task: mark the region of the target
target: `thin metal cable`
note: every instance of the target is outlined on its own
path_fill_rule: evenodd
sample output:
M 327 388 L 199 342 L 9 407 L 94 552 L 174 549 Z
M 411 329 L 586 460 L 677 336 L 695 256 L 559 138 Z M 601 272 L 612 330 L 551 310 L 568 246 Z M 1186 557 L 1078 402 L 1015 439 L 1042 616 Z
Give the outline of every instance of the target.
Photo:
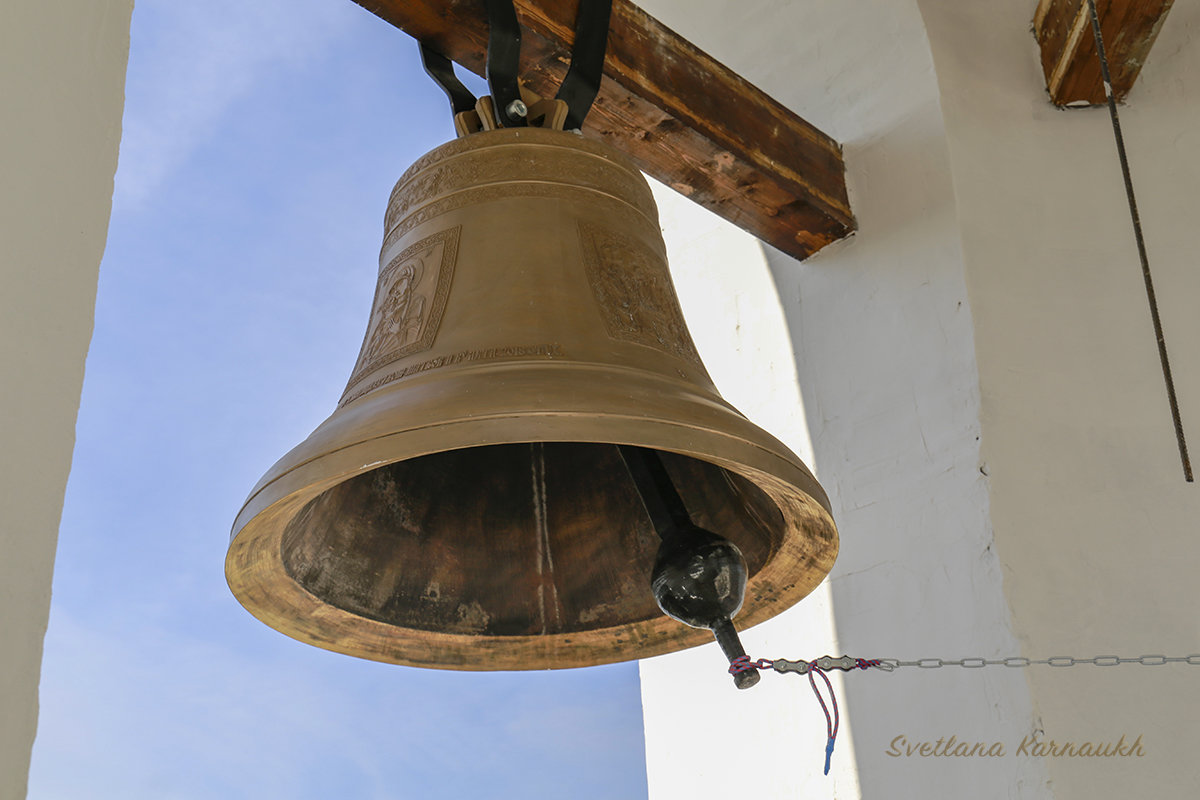
M 1138 210 L 1136 202 L 1114 94 L 1098 14 L 1094 0 L 1087 0 L 1094 39 L 1099 59 L 1102 77 L 1123 177 L 1148 300 L 1180 455 L 1186 482 L 1193 482 L 1193 476 L 1180 413 L 1166 348 L 1164 335 L 1154 289 Z

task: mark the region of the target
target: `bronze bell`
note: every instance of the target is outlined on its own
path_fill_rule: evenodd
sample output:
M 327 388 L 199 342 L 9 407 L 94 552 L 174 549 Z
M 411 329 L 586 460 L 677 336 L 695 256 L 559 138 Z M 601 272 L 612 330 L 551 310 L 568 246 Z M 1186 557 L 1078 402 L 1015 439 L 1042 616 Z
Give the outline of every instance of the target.
M 491 130 L 451 141 L 419 159 L 397 183 L 388 205 L 375 301 L 361 352 L 336 412 L 264 475 L 236 519 L 225 567 L 233 593 L 256 617 L 289 636 L 324 648 L 375 660 L 425 667 L 495 670 L 577 667 L 652 656 L 711 641 L 710 634 L 664 617 L 651 593 L 650 576 L 659 543 L 615 444 L 655 449 L 697 525 L 732 540 L 745 556 L 749 579 L 739 627 L 754 625 L 788 608 L 818 586 L 833 564 L 838 541 L 825 494 L 803 463 L 781 443 L 748 421 L 718 395 L 691 341 L 670 279 L 655 203 L 638 168 L 609 146 L 561 131 L 526 127 Z

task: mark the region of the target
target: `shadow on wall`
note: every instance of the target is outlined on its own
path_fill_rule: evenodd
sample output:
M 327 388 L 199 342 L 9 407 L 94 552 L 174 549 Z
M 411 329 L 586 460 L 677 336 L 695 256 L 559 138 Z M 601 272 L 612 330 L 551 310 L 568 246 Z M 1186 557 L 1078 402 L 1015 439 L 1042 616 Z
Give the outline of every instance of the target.
M 765 246 L 768 264 L 784 307 L 813 447 L 815 472 L 829 494 L 841 537 L 841 553 L 829 578 L 838 640 L 844 654 L 865 658 L 959 657 L 1018 653 L 992 542 L 986 480 L 979 461 L 980 404 L 971 315 L 967 300 L 953 190 L 940 108 L 930 99 L 883 134 L 845 149 L 851 200 L 861 229 L 803 264 Z M 928 789 L 930 777 L 907 770 L 886 752 L 896 735 L 919 742 L 952 735 L 1016 742 L 1031 729 L 1031 712 L 1024 676 L 1014 671 L 986 675 L 947 670 L 849 673 L 843 712 L 850 723 L 863 797 L 912 795 Z M 1017 779 L 1038 783 L 1028 760 L 987 759 L 937 765 L 937 786 L 966 797 L 981 780 L 1011 787 Z

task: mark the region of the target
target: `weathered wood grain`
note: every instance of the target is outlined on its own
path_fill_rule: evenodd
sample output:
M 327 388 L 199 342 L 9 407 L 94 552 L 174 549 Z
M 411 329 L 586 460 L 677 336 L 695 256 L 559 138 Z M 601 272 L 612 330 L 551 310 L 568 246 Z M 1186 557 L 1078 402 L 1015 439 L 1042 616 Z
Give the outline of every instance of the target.
M 1101 104 L 1106 101 L 1091 26 L 1087 0 L 1041 0 L 1034 14 L 1034 32 L 1041 49 L 1041 58 L 1048 92 L 1055 105 Z M 1174 0 L 1096 0 L 1116 99 L 1120 101 L 1130 91 L 1172 5 Z
M 614 0 L 604 77 L 597 100 L 584 125 L 584 135 L 606 141 L 631 157 L 644 171 L 782 251 L 801 259 L 856 230 L 847 196 L 841 148 L 836 142 L 626 0 Z M 363 7 L 479 75 L 485 72 L 487 30 L 480 0 L 354 0 Z M 552 97 L 569 63 L 578 0 L 515 0 L 523 31 L 521 75 L 532 91 Z

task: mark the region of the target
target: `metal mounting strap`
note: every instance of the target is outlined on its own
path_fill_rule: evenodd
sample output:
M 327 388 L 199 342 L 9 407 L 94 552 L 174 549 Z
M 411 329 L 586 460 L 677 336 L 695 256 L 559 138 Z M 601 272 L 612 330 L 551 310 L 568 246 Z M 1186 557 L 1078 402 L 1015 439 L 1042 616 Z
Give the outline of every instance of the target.
M 423 42 L 419 42 L 419 47 L 424 70 L 447 95 L 451 104 L 454 115 L 475 110 L 476 99 L 474 95 L 455 75 L 452 62 L 445 56 L 433 50 Z
M 568 114 L 564 126 L 567 130 L 580 128 L 599 91 L 607 45 L 611 12 L 611 0 L 580 0 L 575 29 L 575 35 L 569 69 L 556 95 L 556 99 L 564 100 L 568 106 Z
M 462 124 L 460 135 L 489 126 L 486 120 L 490 112 L 500 127 L 528 126 L 530 114 L 519 84 L 521 29 L 512 0 L 484 0 L 489 28 L 486 75 L 491 95 L 487 107 L 471 125 Z M 580 128 L 599 91 L 608 39 L 612 0 L 579 0 L 570 66 L 555 98 L 566 106 L 565 121 L 550 120 L 553 105 L 541 109 L 549 127 L 571 130 Z M 460 115 L 478 111 L 477 99 L 456 77 L 451 60 L 422 42 L 420 48 L 424 70 L 447 94 L 457 121 Z
M 489 27 L 487 59 L 487 79 L 497 118 L 502 127 L 525 126 L 527 110 L 520 93 L 518 79 L 521 31 L 512 0 L 485 0 Z

